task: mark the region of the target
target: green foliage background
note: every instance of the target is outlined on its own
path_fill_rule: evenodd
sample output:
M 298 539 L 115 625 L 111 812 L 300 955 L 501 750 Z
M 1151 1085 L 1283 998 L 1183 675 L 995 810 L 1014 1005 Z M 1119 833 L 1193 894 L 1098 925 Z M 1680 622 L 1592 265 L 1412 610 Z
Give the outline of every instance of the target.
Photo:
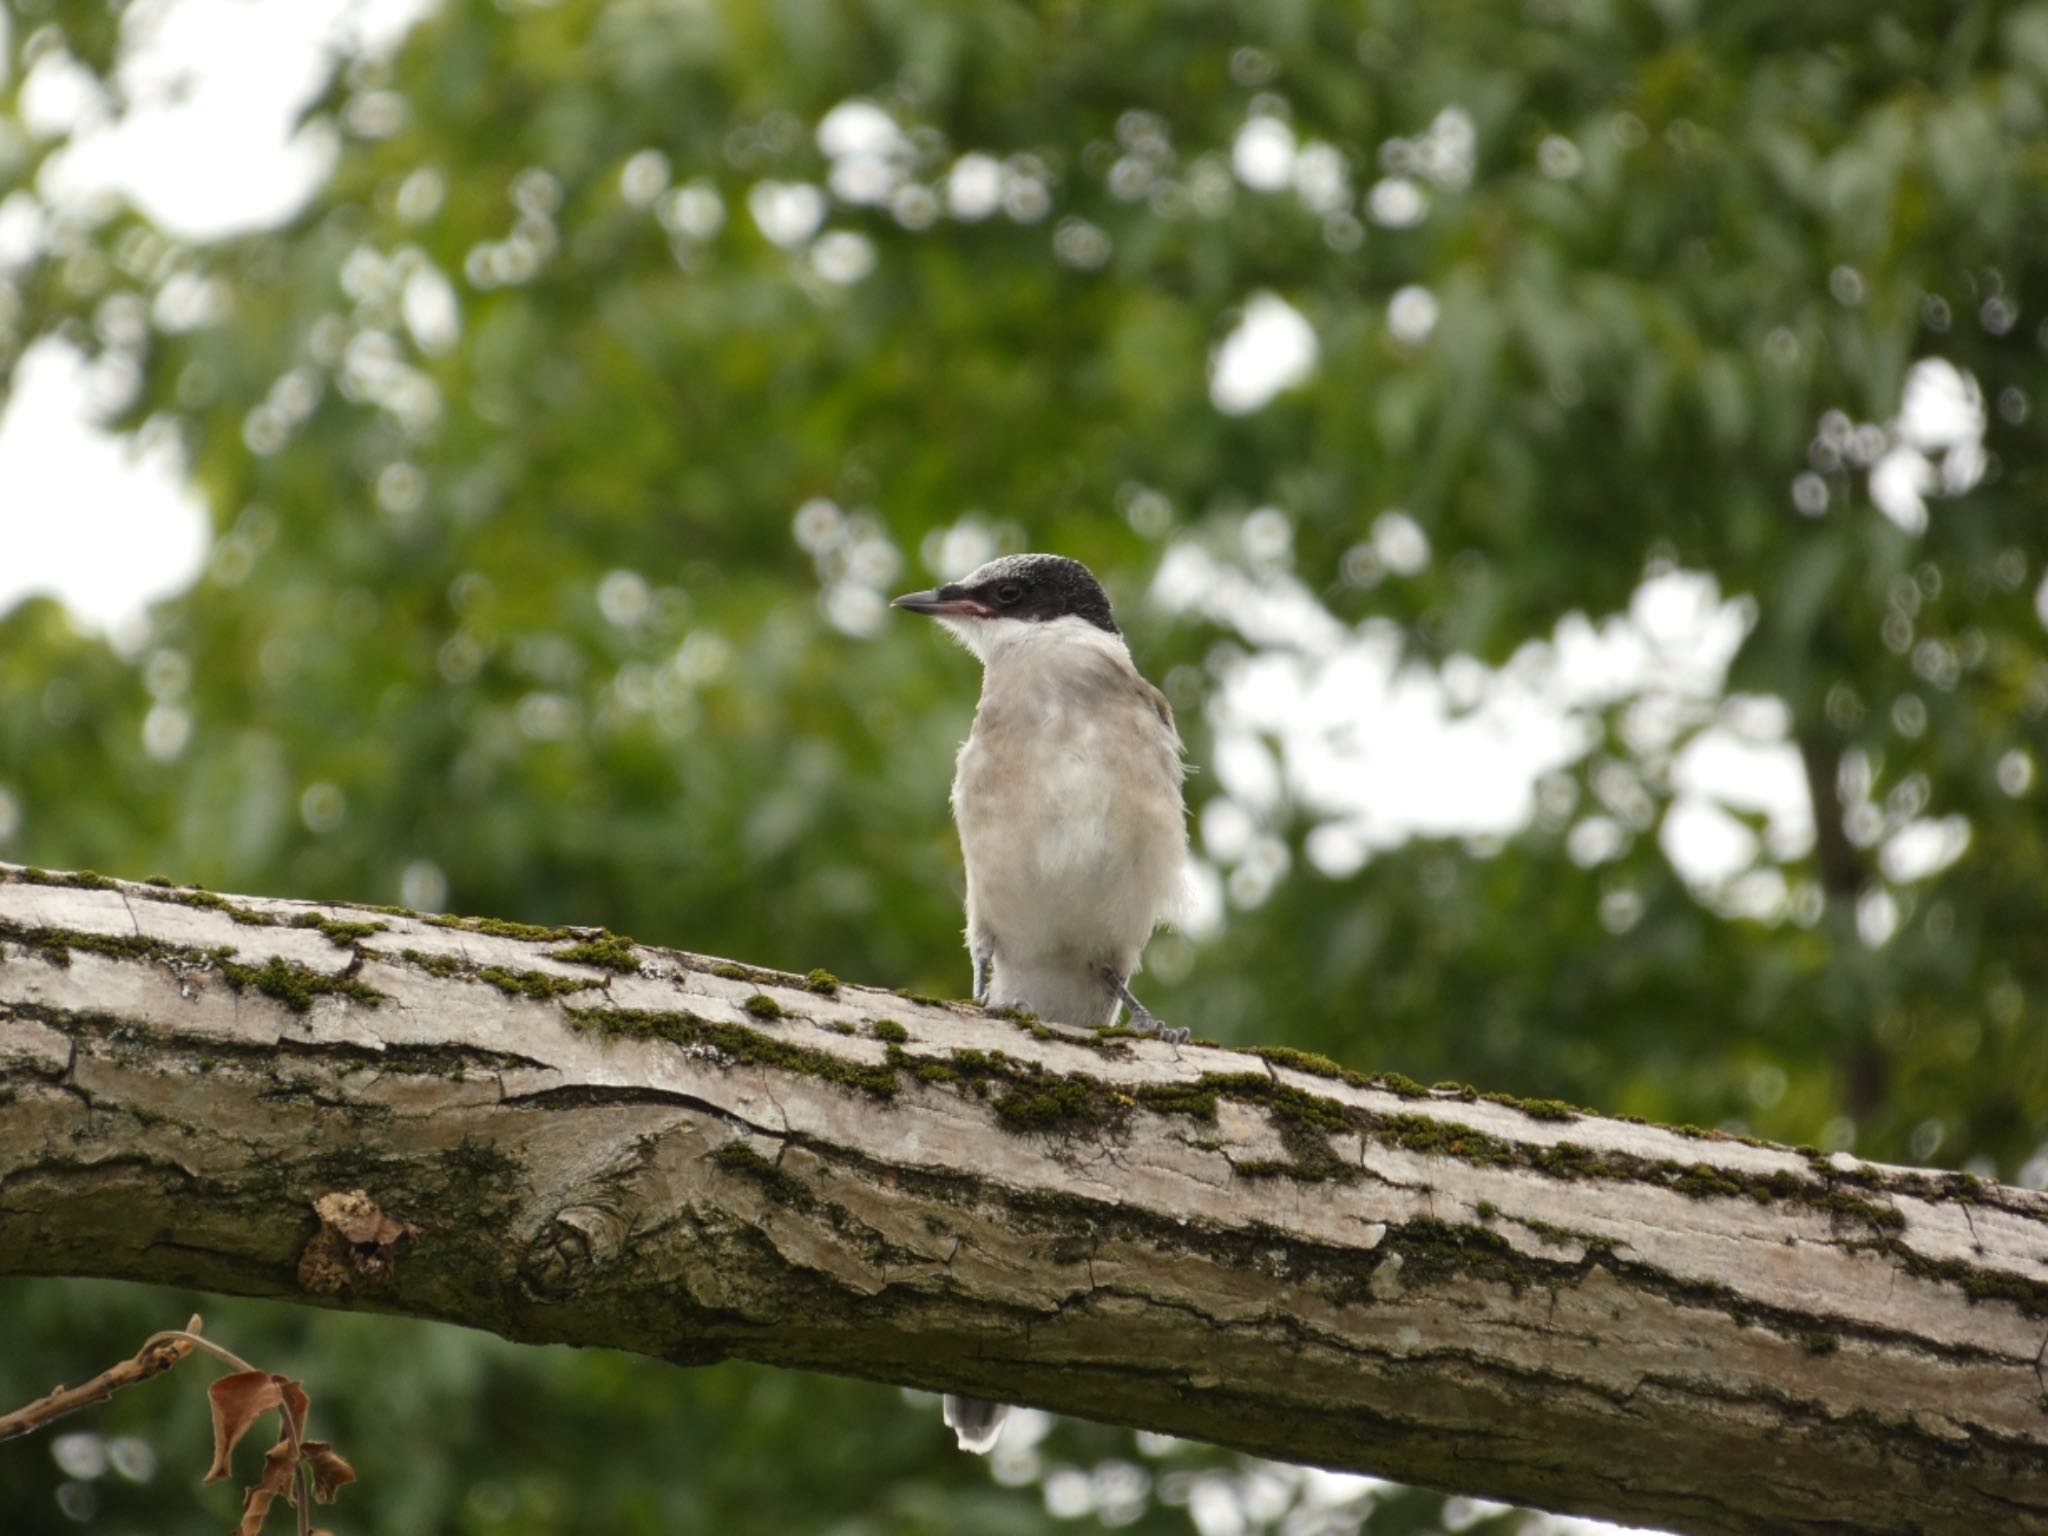
M 2038 1181 L 2048 1132 L 2048 827 L 2040 776 L 2047 715 L 2048 5 L 1624 0 L 866 4 L 447 1 L 387 60 L 342 58 L 310 117 L 339 153 L 312 204 L 280 229 L 195 247 L 126 208 L 51 208 L 43 252 L 0 280 L 0 365 L 50 336 L 135 373 L 123 425 L 178 434 L 218 534 L 205 576 L 123 653 L 38 599 L 0 616 L 0 781 L 19 822 L 0 857 L 264 891 L 605 924 L 642 938 L 890 985 L 959 992 L 958 871 L 944 791 L 974 695 L 969 664 L 918 624 L 869 624 L 875 594 L 921 584 L 947 533 L 1078 555 L 1106 577 L 1146 671 L 1169 681 L 1197 765 L 1211 763 L 1208 704 L 1258 642 L 1221 618 L 1145 600 L 1168 549 L 1193 547 L 1266 589 L 1289 577 L 1343 625 L 1395 624 L 1412 667 L 1501 665 L 1568 617 L 1620 614 L 1649 572 L 1703 571 L 1751 617 L 1725 689 L 1650 730 L 1635 696 L 1576 708 L 1587 742 L 1508 838 L 1406 838 L 1335 875 L 1304 852 L 1331 809 L 1301 794 L 1250 811 L 1288 857 L 1199 942 L 1166 941 L 1149 1000 L 1203 1035 L 1308 1046 L 1353 1064 Z M 401 1532 L 1037 1530 L 1070 1522 L 1216 1530 L 1511 1529 L 1518 1517 L 1381 1489 L 1313 1511 L 1329 1491 L 1093 1426 L 1060 1424 L 999 1483 L 945 1448 L 930 1405 L 862 1384 L 533 1350 L 417 1325 L 208 1301 L 210 1325 L 246 1355 L 307 1376 L 323 1423 L 364 1472 L 336 1528 Z M 1679 754 L 1699 731 L 1755 716 L 1762 698 L 1806 768 L 1820 835 L 1759 853 L 1762 905 L 1688 887 L 1659 844 Z M 183 1318 L 190 1299 L 53 1279 L 1 1284 L 0 1398 L 25 1399 Z M 156 1444 L 155 1479 L 91 1478 L 88 1529 L 218 1530 L 233 1499 L 187 1492 L 203 1439 L 196 1382 L 133 1392 L 81 1426 Z M 1984 455 L 1910 532 L 1871 504 L 1867 472 L 1892 447 L 1910 365 L 1945 358 L 1980 391 Z M 38 59 L 62 50 L 118 91 L 119 6 L 44 0 L 9 8 L 0 181 L 32 192 L 55 143 L 20 127 L 19 89 Z M 819 237 L 778 246 L 748 211 L 765 184 L 836 185 L 817 125 L 857 97 L 901 130 L 880 203 L 827 193 Z M 1256 293 L 1284 297 L 1320 338 L 1314 378 L 1243 416 L 1212 404 L 1210 357 Z M 1255 115 L 1338 157 L 1341 197 L 1234 179 L 1231 149 Z M 9 1531 L 74 1530 L 46 1439 L 0 1447 Z M 1888 840 L 1938 816 L 1967 820 L 1965 852 L 1936 873 L 1887 877 Z M 1010 206 L 965 219 L 947 181 L 964 154 L 999 162 Z M 1425 532 L 1432 558 L 1404 575 L 1361 553 L 1397 505 Z M 1434 331 L 1405 339 L 1389 307 L 1411 285 L 1435 298 Z M 1281 552 L 1247 545 L 1254 508 L 1285 514 Z M 1194 809 L 1231 789 L 1198 773 Z

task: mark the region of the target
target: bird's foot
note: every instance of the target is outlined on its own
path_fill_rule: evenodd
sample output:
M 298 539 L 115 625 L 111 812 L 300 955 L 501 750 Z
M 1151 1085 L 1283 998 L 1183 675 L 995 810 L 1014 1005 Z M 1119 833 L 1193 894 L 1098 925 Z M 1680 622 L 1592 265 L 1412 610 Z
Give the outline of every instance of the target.
M 988 1006 L 992 971 L 992 955 L 984 952 L 971 952 L 972 972 L 971 993 L 974 1003 L 984 1007 Z
M 1148 1009 L 1129 989 L 1127 979 L 1108 967 L 1104 967 L 1101 973 L 1104 979 L 1112 988 L 1128 1011 L 1129 1027 L 1140 1032 L 1154 1034 L 1169 1044 L 1183 1044 L 1191 1038 L 1191 1029 L 1168 1026 Z

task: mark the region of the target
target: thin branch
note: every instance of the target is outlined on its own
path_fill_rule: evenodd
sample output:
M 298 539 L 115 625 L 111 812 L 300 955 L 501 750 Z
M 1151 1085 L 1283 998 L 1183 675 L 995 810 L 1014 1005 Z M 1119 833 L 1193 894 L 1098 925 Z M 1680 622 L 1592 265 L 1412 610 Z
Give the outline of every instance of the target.
M 226 1353 L 199 1336 L 201 1317 L 194 1315 L 185 1329 L 153 1335 L 134 1356 L 102 1372 L 77 1387 L 59 1387 L 42 1398 L 0 1418 L 0 1441 L 28 1434 L 61 1417 L 109 1399 L 116 1391 L 164 1373 L 192 1352 L 195 1345 L 220 1354 Z
M 258 1369 L 218 1344 L 199 1335 L 197 1325 L 199 1320 L 196 1316 L 186 1330 L 167 1330 L 153 1335 L 144 1343 L 145 1350 L 164 1342 L 173 1342 L 196 1347 L 212 1355 L 238 1372 L 250 1372 Z

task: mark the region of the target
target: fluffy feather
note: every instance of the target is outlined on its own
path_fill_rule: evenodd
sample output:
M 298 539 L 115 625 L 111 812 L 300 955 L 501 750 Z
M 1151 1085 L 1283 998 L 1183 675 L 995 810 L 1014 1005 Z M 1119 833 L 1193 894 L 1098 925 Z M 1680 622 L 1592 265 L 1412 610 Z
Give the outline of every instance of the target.
M 1006 1406 L 974 1398 L 948 1394 L 943 1397 L 943 1415 L 945 1423 L 955 1431 L 959 1450 L 983 1455 L 993 1447 L 1008 1411 Z
M 1138 970 L 1142 951 L 1156 925 L 1176 914 L 1184 897 L 1187 842 L 1181 795 L 1182 748 L 1165 699 L 1138 674 L 1120 637 L 1073 617 L 1037 623 L 966 619 L 945 621 L 984 661 L 984 684 L 973 727 L 959 758 L 952 799 L 966 863 L 968 948 L 992 960 L 989 1001 L 1027 1008 L 1052 1021 L 1100 1027 L 1114 1022 L 1119 1000 L 1100 972 L 1105 966 L 1126 979 Z

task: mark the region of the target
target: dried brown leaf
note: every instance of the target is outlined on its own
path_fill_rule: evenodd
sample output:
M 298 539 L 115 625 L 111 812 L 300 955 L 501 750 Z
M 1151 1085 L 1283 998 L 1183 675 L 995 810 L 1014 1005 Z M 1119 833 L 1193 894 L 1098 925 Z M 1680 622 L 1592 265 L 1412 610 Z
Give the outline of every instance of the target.
M 264 1472 L 258 1484 L 248 1490 L 242 1517 L 233 1536 L 259 1536 L 272 1503 L 281 1496 L 294 1503 L 293 1483 L 299 1459 L 289 1441 L 281 1441 L 266 1454 Z
M 311 1401 L 299 1381 L 273 1374 L 272 1379 L 279 1387 L 284 1411 L 290 1415 L 291 1425 L 281 1433 L 279 1444 L 287 1444 L 295 1437 L 302 1438 Z
M 351 1465 L 325 1441 L 309 1440 L 302 1444 L 303 1455 L 314 1476 L 314 1493 L 317 1502 L 332 1503 L 341 1485 L 356 1481 L 356 1475 Z
M 212 1463 L 203 1480 L 210 1483 L 225 1479 L 229 1474 L 229 1464 L 234 1447 L 263 1413 L 282 1406 L 280 1384 L 285 1379 L 260 1371 L 252 1370 L 233 1373 L 216 1379 L 209 1388 L 214 1436 L 214 1454 Z
M 303 1439 L 311 1402 L 300 1381 L 275 1373 L 247 1370 L 221 1377 L 209 1386 L 215 1442 L 214 1461 L 204 1481 L 218 1481 L 228 1476 L 233 1450 L 259 1417 L 274 1409 L 281 1415 L 280 1437 L 267 1453 L 259 1481 L 245 1493 L 244 1510 L 234 1536 L 259 1536 L 272 1506 L 280 1496 L 295 1506 L 300 1502 L 299 1472 L 302 1466 L 311 1473 L 313 1500 L 332 1503 L 340 1487 L 357 1479 L 353 1468 L 328 1442 Z M 302 1531 L 308 1524 L 302 1511 L 299 1524 Z

